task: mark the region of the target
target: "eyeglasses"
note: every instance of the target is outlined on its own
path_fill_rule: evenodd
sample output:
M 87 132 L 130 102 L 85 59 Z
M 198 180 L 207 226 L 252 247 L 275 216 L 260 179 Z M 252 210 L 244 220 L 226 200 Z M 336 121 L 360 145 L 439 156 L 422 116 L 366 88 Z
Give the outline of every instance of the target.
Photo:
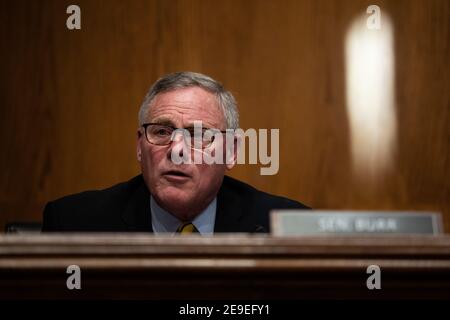
M 191 149 L 204 149 L 210 146 L 214 142 L 216 134 L 223 133 L 227 133 L 227 131 L 222 131 L 217 129 L 213 129 L 200 127 L 196 128 L 192 127 L 186 128 L 176 128 L 172 126 L 164 125 L 156 123 L 146 123 L 141 126 L 144 128 L 146 139 L 149 143 L 156 145 L 169 145 L 174 139 L 177 132 L 182 133 L 185 142 Z M 199 129 L 201 130 L 199 135 Z

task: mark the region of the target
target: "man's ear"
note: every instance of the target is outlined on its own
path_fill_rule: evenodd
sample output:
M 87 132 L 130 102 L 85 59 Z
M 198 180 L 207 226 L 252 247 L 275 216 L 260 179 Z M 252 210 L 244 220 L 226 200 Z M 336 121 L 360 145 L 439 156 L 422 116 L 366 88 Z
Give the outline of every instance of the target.
M 226 166 L 227 170 L 231 170 L 235 165 L 237 161 L 237 151 L 240 145 L 240 139 L 238 135 L 234 134 L 233 136 L 232 145 L 229 146 L 227 143 L 226 150 Z
M 138 162 L 141 162 L 142 156 L 141 143 L 141 139 L 143 135 L 140 128 L 137 131 L 137 141 L 136 145 L 137 157 Z

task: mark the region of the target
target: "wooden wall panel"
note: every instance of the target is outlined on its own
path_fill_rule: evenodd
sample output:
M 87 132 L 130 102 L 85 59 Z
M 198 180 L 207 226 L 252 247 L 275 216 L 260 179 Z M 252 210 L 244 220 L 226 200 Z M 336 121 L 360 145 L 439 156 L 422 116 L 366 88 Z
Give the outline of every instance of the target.
M 346 112 L 344 44 L 345 36 L 353 19 L 364 14 L 366 9 L 373 1 L 333 1 L 329 0 L 283 1 L 268 0 L 194 1 L 76 1 L 82 12 L 82 30 L 70 32 L 65 26 L 69 1 L 13 1 L 5 0 L 0 11 L 0 169 L 0 226 L 10 220 L 39 220 L 45 202 L 63 195 L 88 189 L 106 187 L 139 173 L 134 151 L 138 108 L 147 89 L 162 74 L 182 70 L 204 72 L 223 82 L 235 95 L 239 103 L 242 128 L 280 128 L 280 170 L 276 176 L 259 176 L 259 165 L 238 166 L 231 174 L 266 191 L 298 199 L 316 208 L 397 209 L 439 210 L 445 213 L 446 230 L 450 231 L 449 114 L 449 2 L 444 0 L 424 1 L 379 1 L 382 13 L 390 16 L 394 26 L 396 70 L 396 107 L 398 126 L 398 139 L 394 167 L 375 183 L 354 175 L 350 154 L 348 116 Z

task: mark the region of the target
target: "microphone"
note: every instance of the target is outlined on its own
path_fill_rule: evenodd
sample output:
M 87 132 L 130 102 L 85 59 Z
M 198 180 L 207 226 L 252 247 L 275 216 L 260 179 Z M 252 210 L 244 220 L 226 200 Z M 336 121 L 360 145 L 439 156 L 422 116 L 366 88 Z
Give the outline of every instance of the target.
M 255 228 L 253 232 L 251 233 L 267 233 L 266 227 L 265 229 L 262 225 L 255 225 Z

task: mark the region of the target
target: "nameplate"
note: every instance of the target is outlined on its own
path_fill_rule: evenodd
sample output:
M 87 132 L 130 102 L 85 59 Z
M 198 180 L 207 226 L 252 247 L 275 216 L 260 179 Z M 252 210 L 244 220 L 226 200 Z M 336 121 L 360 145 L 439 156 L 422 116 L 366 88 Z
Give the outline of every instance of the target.
M 275 210 L 271 212 L 271 233 L 275 236 L 298 236 L 336 234 L 349 235 L 359 235 L 388 234 L 399 235 L 422 234 L 441 234 L 443 229 L 441 214 L 434 212 L 400 212 L 396 211 L 392 212 L 366 211 L 337 211 L 319 210 L 315 211 L 295 210 Z

